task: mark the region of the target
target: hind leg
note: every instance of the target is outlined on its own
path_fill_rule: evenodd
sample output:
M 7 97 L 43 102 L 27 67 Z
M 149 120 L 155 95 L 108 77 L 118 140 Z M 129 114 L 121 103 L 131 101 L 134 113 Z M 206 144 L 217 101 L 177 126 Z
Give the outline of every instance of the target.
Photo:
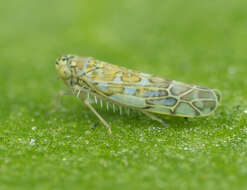
M 151 119 L 157 121 L 163 125 L 165 127 L 167 127 L 167 124 L 161 119 L 152 114 L 145 111 L 142 111 L 142 113 L 149 117 Z
M 94 108 L 89 102 L 88 99 L 85 99 L 84 102 L 85 105 L 97 116 L 100 121 L 104 124 L 107 129 L 110 136 L 112 139 L 112 133 L 110 125 L 104 120 Z

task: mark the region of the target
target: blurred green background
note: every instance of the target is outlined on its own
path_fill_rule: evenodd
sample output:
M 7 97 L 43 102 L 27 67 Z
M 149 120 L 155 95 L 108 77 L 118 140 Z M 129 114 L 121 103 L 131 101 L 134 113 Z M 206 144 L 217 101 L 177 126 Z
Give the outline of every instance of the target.
M 246 55 L 247 45 L 247 0 L 216 0 L 212 1 L 196 0 L 120 0 L 88 1 L 84 0 L 24 1 L 1 1 L 0 14 L 0 190 L 17 189 L 150 189 L 247 189 L 247 183 L 247 101 L 247 59 Z M 206 118 L 184 120 L 183 118 L 163 117 L 170 127 L 166 129 L 142 115 L 133 112 L 130 116 L 121 116 L 102 109 L 100 112 L 112 127 L 114 139 L 109 139 L 107 132 L 101 124 L 97 128 L 92 127 L 97 118 L 74 97 L 64 97 L 59 111 L 50 115 L 45 114 L 54 107 L 54 100 L 59 90 L 66 89 L 61 81 L 57 80 L 54 61 L 57 57 L 69 53 L 94 57 L 119 65 L 171 79 L 200 85 L 221 90 L 223 102 L 215 114 Z

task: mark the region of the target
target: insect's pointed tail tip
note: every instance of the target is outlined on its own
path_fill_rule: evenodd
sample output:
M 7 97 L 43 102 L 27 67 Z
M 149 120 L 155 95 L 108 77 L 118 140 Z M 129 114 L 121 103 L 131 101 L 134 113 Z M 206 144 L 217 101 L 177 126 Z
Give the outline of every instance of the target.
M 213 89 L 214 92 L 217 98 L 218 105 L 219 104 L 221 103 L 221 92 L 219 90 L 215 89 Z

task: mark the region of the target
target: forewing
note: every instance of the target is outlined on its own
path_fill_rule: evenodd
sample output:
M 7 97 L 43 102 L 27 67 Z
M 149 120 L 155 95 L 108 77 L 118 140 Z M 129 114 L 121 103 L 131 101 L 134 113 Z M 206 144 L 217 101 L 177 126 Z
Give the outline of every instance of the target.
M 145 110 L 149 112 L 153 112 L 162 114 L 166 114 L 185 117 L 190 117 L 205 116 L 211 114 L 216 108 L 219 102 L 219 95 L 217 91 L 187 84 L 175 81 L 172 81 L 146 74 L 137 72 L 113 65 L 106 64 L 101 68 L 97 69 L 87 74 L 87 81 L 94 90 L 109 100 L 113 101 L 113 102 L 127 106 Z
M 155 98 L 147 100 L 146 99 L 146 103 L 151 106 L 148 110 L 152 112 L 160 113 L 164 112 L 173 115 L 185 117 L 194 117 L 210 115 L 216 108 L 219 103 L 219 94 L 217 91 L 196 86 L 192 86 L 179 82 L 173 81 L 170 86 L 168 92 L 169 95 L 167 97 Z

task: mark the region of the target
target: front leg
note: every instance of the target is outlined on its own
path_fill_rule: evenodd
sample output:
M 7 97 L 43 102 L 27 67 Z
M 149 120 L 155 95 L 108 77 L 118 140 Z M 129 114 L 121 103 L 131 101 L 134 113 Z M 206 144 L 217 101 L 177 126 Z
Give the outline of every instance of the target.
M 46 113 L 48 115 L 53 113 L 56 112 L 61 104 L 61 98 L 65 95 L 74 95 L 70 92 L 72 91 L 68 91 L 63 90 L 59 91 L 58 95 L 57 95 L 54 108 Z

